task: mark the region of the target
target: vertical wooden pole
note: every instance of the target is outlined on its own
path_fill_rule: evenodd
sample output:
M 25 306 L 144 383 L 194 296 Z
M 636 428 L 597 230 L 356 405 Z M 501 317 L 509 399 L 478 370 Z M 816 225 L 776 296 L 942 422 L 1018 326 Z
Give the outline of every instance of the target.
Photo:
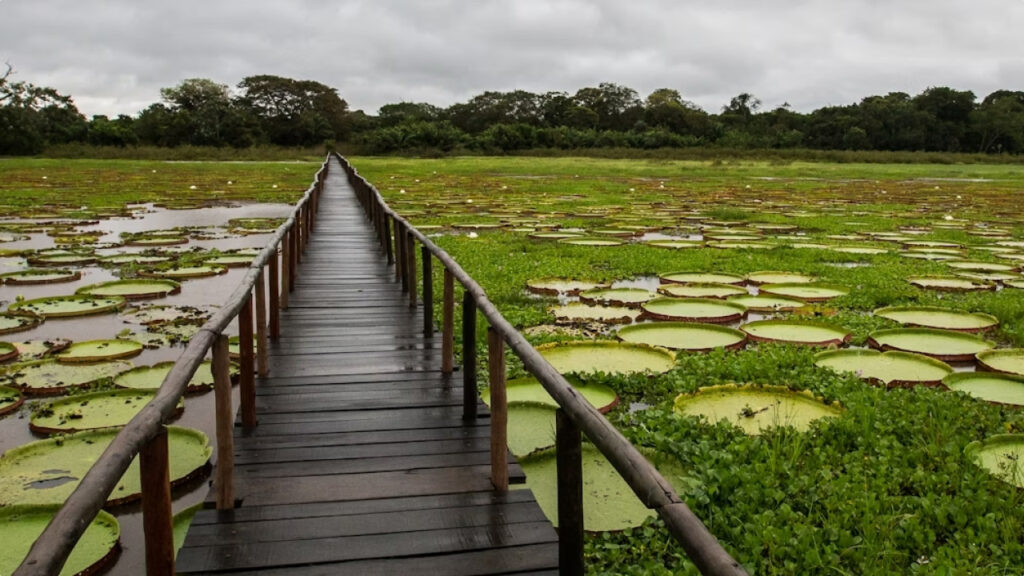
M 256 426 L 255 380 L 254 375 L 253 328 L 252 301 L 251 295 L 242 307 L 238 317 L 240 361 L 240 391 L 242 422 L 244 428 L 252 428 Z
M 416 261 L 415 238 L 410 230 L 407 235 L 408 277 L 409 275 L 409 308 L 415 309 L 417 305 L 417 280 Z
M 304 227 L 304 207 L 299 209 L 296 215 L 296 221 L 293 229 L 294 235 L 294 249 L 293 256 L 297 265 L 302 263 Z
M 228 336 L 221 334 L 216 337 L 212 350 L 212 370 L 214 381 L 217 449 L 217 463 L 215 484 L 216 492 L 216 508 L 222 510 L 234 508 L 233 479 L 233 430 L 232 387 L 230 379 L 230 366 Z
M 454 370 L 454 278 L 451 272 L 445 267 L 443 278 L 442 325 L 442 374 L 451 374 Z
M 289 301 L 290 279 L 291 275 L 290 266 L 290 232 L 286 232 L 282 239 L 281 246 L 281 277 L 280 296 L 280 308 L 285 311 L 289 306 Z
M 387 262 L 389 265 L 394 263 L 395 261 L 392 244 L 390 219 L 386 214 L 382 216 L 384 229 L 384 245 L 387 258 Z
M 175 564 L 170 479 L 170 471 L 167 430 L 162 425 L 158 432 L 142 449 L 139 454 L 140 461 L 141 501 L 145 542 L 146 572 L 147 576 L 172 576 L 175 571 Z
M 426 246 L 421 246 L 421 255 L 423 274 L 423 307 L 424 321 L 423 328 L 425 337 L 432 338 L 434 332 L 433 315 L 433 293 L 432 270 L 432 258 L 430 252 Z
M 297 221 L 290 231 L 289 236 L 290 243 L 289 250 L 289 279 L 288 292 L 294 290 L 297 273 L 298 272 L 297 267 L 299 261 L 298 256 L 298 238 Z
M 396 279 L 401 281 L 403 292 L 407 289 L 407 283 L 405 273 L 406 259 L 404 253 L 405 244 L 404 243 L 404 226 L 396 220 L 394 223 L 395 233 L 396 268 L 395 266 Z
M 490 447 L 492 482 L 496 491 L 505 493 L 508 489 L 507 430 L 507 410 L 506 373 L 504 341 L 499 333 L 492 327 L 488 327 L 488 357 L 490 396 Z
M 256 308 L 255 312 L 256 326 L 256 352 L 257 374 L 262 377 L 267 376 L 269 372 L 268 357 L 268 351 L 266 299 L 265 275 L 261 272 L 255 283 L 255 304 Z
M 564 576 L 580 576 L 584 575 L 583 554 L 583 512 L 582 493 L 583 489 L 581 444 L 581 432 L 560 407 L 556 412 L 556 464 L 559 531 L 559 573 Z
M 269 285 L 269 326 L 270 338 L 276 341 L 280 336 L 280 286 L 278 256 L 276 253 L 269 259 L 269 275 L 268 279 Z
M 476 304 L 469 290 L 463 290 L 463 316 L 462 321 L 463 337 L 462 341 L 463 347 L 463 413 L 464 419 L 474 419 L 477 415 L 477 398 L 476 353 Z

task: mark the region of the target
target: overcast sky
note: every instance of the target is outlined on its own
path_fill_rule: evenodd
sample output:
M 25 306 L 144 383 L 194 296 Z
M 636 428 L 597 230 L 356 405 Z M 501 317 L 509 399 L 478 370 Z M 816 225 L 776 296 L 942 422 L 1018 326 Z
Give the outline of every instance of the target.
M 865 96 L 899 90 L 913 94 L 933 85 L 974 91 L 979 98 L 998 88 L 1024 90 L 1024 0 L 324 0 L 175 0 L 0 0 L 0 58 L 15 67 L 15 79 L 52 87 L 72 96 L 83 114 L 133 114 L 159 99 L 159 89 L 196 76 L 235 86 L 245 75 L 268 74 L 316 80 L 336 88 L 352 107 L 374 113 L 382 104 L 420 100 L 444 107 L 487 90 L 568 91 L 610 81 L 634 88 L 644 97 L 656 88 L 672 88 L 709 111 L 717 111 L 736 93 L 753 92 L 769 109 L 787 102 L 799 111 L 855 102 Z

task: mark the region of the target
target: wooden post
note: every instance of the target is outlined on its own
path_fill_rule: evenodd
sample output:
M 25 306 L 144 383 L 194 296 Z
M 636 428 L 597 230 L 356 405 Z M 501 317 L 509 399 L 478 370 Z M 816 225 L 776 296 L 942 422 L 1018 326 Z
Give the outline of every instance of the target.
M 141 504 L 143 516 L 143 527 L 145 539 L 146 572 L 147 576 L 172 576 L 175 571 L 175 553 L 174 549 L 168 442 L 167 429 L 162 425 L 158 432 L 140 451 Z
M 303 239 L 304 239 L 304 249 L 307 248 L 311 238 L 311 233 L 313 225 L 313 216 L 312 203 L 308 201 L 305 207 L 305 227 Z
M 454 278 L 451 272 L 446 268 L 444 269 L 443 282 L 442 323 L 442 374 L 451 374 L 454 370 Z
M 396 220 L 395 223 L 395 236 L 394 240 L 395 244 L 396 260 L 395 272 L 397 280 L 401 281 L 403 292 L 407 289 L 407 282 L 405 274 L 406 259 L 404 255 L 405 244 L 404 243 L 404 226 Z
M 299 261 L 298 256 L 298 239 L 297 220 L 296 223 L 291 229 L 288 236 L 290 241 L 289 252 L 289 283 L 288 288 L 289 292 L 294 290 L 297 271 L 297 266 Z
M 564 576 L 580 576 L 584 575 L 583 554 L 583 507 L 582 494 L 583 490 L 581 432 L 560 407 L 556 412 L 556 448 L 557 502 L 559 525 L 559 573 Z
M 383 218 L 384 236 L 384 245 L 387 258 L 387 262 L 389 265 L 394 263 L 395 261 L 392 244 L 390 218 L 385 214 L 381 217 Z
M 269 330 L 270 338 L 276 341 L 280 336 L 280 316 L 279 265 L 276 251 L 269 260 L 269 273 L 268 277 L 269 287 Z
M 462 342 L 463 346 L 463 414 L 463 419 L 474 419 L 477 415 L 477 398 L 476 355 L 476 304 L 469 290 L 463 290 L 463 316 L 462 320 L 463 336 Z
M 302 262 L 303 244 L 303 235 L 304 219 L 303 214 L 304 209 L 299 209 L 296 215 L 296 220 L 293 229 L 293 257 L 297 265 Z
M 290 232 L 286 232 L 282 239 L 281 246 L 281 274 L 280 299 L 280 308 L 284 310 L 288 309 L 289 303 L 290 278 L 291 274 L 290 269 L 290 240 L 289 236 Z
M 256 352 L 257 374 L 262 377 L 267 376 L 269 372 L 268 357 L 268 351 L 266 300 L 265 276 L 261 270 L 255 284 L 255 304 L 256 308 L 255 312 L 256 326 Z
M 215 485 L 216 493 L 216 508 L 222 510 L 234 508 L 233 479 L 233 430 L 232 387 L 230 379 L 230 366 L 228 336 L 221 334 L 215 338 L 212 350 L 212 370 L 214 381 L 217 449 L 217 461 Z
M 492 327 L 488 327 L 488 357 L 490 396 L 490 447 L 492 482 L 497 492 L 508 492 L 507 427 L 507 405 L 505 351 L 504 341 L 499 333 Z
M 242 422 L 244 428 L 253 428 L 256 424 L 256 412 L 254 367 L 252 298 L 251 294 L 241 309 L 238 317 L 240 362 L 240 391 Z
M 409 278 L 409 307 L 414 310 L 417 305 L 417 283 L 416 260 L 415 239 L 410 230 L 407 235 L 408 274 Z
M 434 332 L 433 317 L 433 294 L 432 271 L 432 257 L 429 250 L 426 246 L 421 246 L 421 254 L 423 274 L 423 307 L 424 321 L 423 328 L 425 337 L 432 338 Z

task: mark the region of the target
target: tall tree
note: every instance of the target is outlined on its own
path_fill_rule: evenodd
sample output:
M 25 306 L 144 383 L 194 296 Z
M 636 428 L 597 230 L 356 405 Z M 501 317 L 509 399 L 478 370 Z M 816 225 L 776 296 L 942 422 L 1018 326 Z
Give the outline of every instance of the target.
M 43 150 L 46 145 L 82 140 L 86 133 L 86 122 L 75 106 L 70 96 L 63 95 L 52 88 L 38 86 L 25 82 L 15 82 L 11 80 L 13 69 L 8 63 L 0 77 L 0 154 L 34 154 Z
M 310 145 L 333 139 L 346 139 L 350 130 L 347 102 L 340 97 L 335 89 L 313 80 L 299 80 L 271 75 L 258 75 L 244 78 L 237 86 L 242 92 L 238 102 L 253 113 L 273 143 L 284 145 Z

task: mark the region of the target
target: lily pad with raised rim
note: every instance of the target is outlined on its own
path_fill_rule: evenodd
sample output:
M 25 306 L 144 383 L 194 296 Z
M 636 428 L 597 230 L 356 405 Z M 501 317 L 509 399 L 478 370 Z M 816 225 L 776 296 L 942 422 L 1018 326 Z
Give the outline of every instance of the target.
M 158 280 L 132 279 L 107 282 L 85 286 L 78 289 L 75 293 L 92 296 L 101 297 L 115 296 L 124 298 L 129 300 L 157 298 L 179 293 L 181 289 L 180 283 L 170 280 Z
M 20 354 L 19 349 L 12 343 L 0 341 L 0 363 L 7 362 L 17 358 Z
M 994 316 L 988 314 L 957 311 L 939 307 L 921 306 L 892 306 L 878 309 L 874 311 L 874 315 L 892 320 L 904 325 L 969 332 L 979 332 L 993 328 L 999 324 L 999 320 Z
M 1024 348 L 1011 348 L 1009 349 L 998 349 L 979 352 L 976 356 L 979 366 L 983 369 L 991 371 L 1024 376 Z
M 945 361 L 960 362 L 972 361 L 977 353 L 994 348 L 994 343 L 969 333 L 927 328 L 898 328 L 876 331 L 869 336 L 868 342 L 872 347 L 884 350 L 897 350 L 925 355 Z
M 675 357 L 673 353 L 667 350 L 646 345 L 607 341 L 569 341 L 542 345 L 536 348 L 557 371 L 564 373 L 584 373 L 601 372 L 610 374 L 647 373 L 665 373 L 674 366 Z
M 208 277 L 219 275 L 227 271 L 226 267 L 201 265 L 199 266 L 190 266 L 166 269 L 164 270 L 155 270 L 140 272 L 140 275 L 151 277 L 156 277 L 174 279 L 186 279 Z
M 655 294 L 645 289 L 639 288 L 604 288 L 584 291 L 579 294 L 580 300 L 585 303 L 595 305 L 607 305 L 631 307 L 637 307 L 655 297 Z
M 984 469 L 997 478 L 1019 488 L 1024 488 L 1024 434 L 1002 434 L 989 437 L 982 441 L 976 441 L 969 444 L 965 447 L 965 454 L 971 458 L 978 466 Z
M 742 287 L 730 284 L 716 284 L 689 283 L 685 284 L 666 284 L 661 286 L 657 292 L 667 296 L 681 298 L 704 298 L 723 299 L 732 296 L 747 295 L 746 289 Z
M 98 258 L 90 254 L 46 254 L 44 255 L 39 255 L 27 258 L 29 264 L 35 266 L 84 266 L 97 262 Z
M 92 363 L 133 357 L 141 353 L 144 345 L 136 341 L 120 339 L 106 339 L 81 342 L 73 344 L 57 355 L 58 361 L 64 363 Z
M 20 390 L 14 387 L 8 386 L 0 386 L 0 415 L 5 415 L 17 410 L 23 404 L 24 400 Z
M 0 334 L 6 334 L 30 330 L 34 328 L 43 322 L 43 318 L 32 314 L 21 313 L 17 314 L 4 313 L 0 313 Z
M 155 325 L 169 323 L 195 324 L 201 325 L 211 317 L 212 311 L 208 308 L 189 306 L 146 306 L 142 307 L 125 309 L 120 315 L 122 321 L 145 325 Z
M 659 320 L 672 320 L 696 322 L 727 323 L 741 319 L 746 315 L 747 309 L 743 306 L 734 302 L 713 299 L 695 298 L 677 298 L 661 297 L 646 303 L 642 306 L 646 315 Z
M 762 320 L 744 324 L 740 329 L 748 335 L 751 340 L 762 342 L 781 342 L 813 346 L 840 346 L 848 342 L 851 336 L 850 332 L 840 327 L 821 323 L 797 320 Z
M 506 398 L 508 404 L 523 402 L 542 404 L 557 408 L 557 404 L 535 377 L 528 376 L 510 380 L 506 384 Z M 570 382 L 575 390 L 602 413 L 608 412 L 618 404 L 618 397 L 614 390 L 603 385 L 595 383 Z M 489 406 L 490 402 L 490 388 L 488 387 L 481 392 L 482 401 Z
M 7 451 L 0 458 L 0 507 L 21 504 L 47 504 L 64 502 L 117 434 L 117 429 L 81 432 L 29 443 Z M 198 430 L 168 426 L 171 485 L 176 486 L 205 473 L 212 450 L 207 436 Z M 136 500 L 140 495 L 140 475 L 137 456 L 107 499 L 107 506 L 115 506 Z
M 746 276 L 746 280 L 750 283 L 758 285 L 765 284 L 792 284 L 811 283 L 817 280 L 815 277 L 810 275 L 792 272 L 776 271 L 759 271 L 751 273 Z
M 230 254 L 226 254 L 205 260 L 205 263 L 209 265 L 232 267 L 246 267 L 253 263 L 253 255 Z
M 673 272 L 658 276 L 663 283 L 678 283 L 682 284 L 689 283 L 714 284 L 742 284 L 746 280 L 741 276 L 731 274 L 708 272 Z
M 0 275 L 0 279 L 4 283 L 10 285 L 33 285 L 50 284 L 76 281 L 81 278 L 81 272 L 77 270 L 49 269 L 29 269 L 16 272 Z
M 760 293 L 799 299 L 808 302 L 820 302 L 848 294 L 849 290 L 845 287 L 833 285 L 804 283 L 781 283 L 777 284 L 765 284 L 760 287 Z
M 141 390 L 109 390 L 68 397 L 42 404 L 35 409 L 29 423 L 30 428 L 34 433 L 46 435 L 124 426 L 148 403 L 155 397 L 155 391 Z M 182 400 L 175 414 L 180 414 L 185 408 Z
M 196 513 L 204 508 L 204 504 L 200 502 L 185 509 L 174 515 L 172 520 L 175 557 L 180 550 L 186 540 L 187 533 Z
M 62 394 L 73 388 L 82 387 L 113 376 L 132 367 L 132 363 L 125 361 L 117 361 L 92 364 L 62 364 L 52 359 L 4 366 L 0 376 L 7 384 L 18 387 L 28 396 L 45 396 Z
M 612 307 L 600 306 L 594 306 L 578 302 L 571 302 L 564 305 L 551 307 L 547 310 L 555 316 L 557 323 L 576 324 L 594 322 L 599 322 L 607 324 L 623 324 L 632 322 L 641 315 L 642 311 L 636 309 L 616 306 Z
M 624 245 L 624 241 L 606 237 L 590 237 L 583 236 L 579 237 L 572 237 L 559 239 L 558 243 L 581 246 L 606 247 L 610 247 Z
M 59 505 L 23 505 L 0 509 L 0 539 L 4 544 L 0 552 L 0 574 L 12 574 L 28 554 L 30 547 L 42 533 L 59 509 Z M 116 558 L 119 548 L 120 527 L 116 519 L 106 511 L 101 511 L 90 523 L 75 545 L 59 574 L 63 576 L 100 574 Z
M 609 283 L 585 280 L 580 280 L 548 277 L 542 278 L 531 279 L 527 281 L 527 290 L 534 293 L 548 295 L 555 295 L 559 294 L 574 295 L 578 294 L 582 291 L 608 287 Z
M 548 231 L 546 232 L 536 232 L 528 235 L 529 238 L 551 240 L 557 240 L 577 238 L 581 238 L 584 236 L 581 233 L 554 231 Z
M 674 400 L 674 409 L 677 414 L 706 417 L 711 423 L 726 420 L 750 435 L 755 435 L 772 426 L 790 426 L 799 431 L 806 431 L 812 422 L 822 418 L 838 417 L 842 410 L 836 405 L 828 405 L 808 392 L 796 392 L 783 387 L 771 386 L 738 386 L 733 384 L 701 388 L 693 394 L 681 394 Z
M 9 307 L 9 311 L 28 312 L 46 318 L 73 317 L 107 313 L 118 310 L 124 306 L 126 301 L 123 297 L 115 296 L 97 297 L 82 295 L 70 295 L 66 296 L 57 296 L 16 302 Z
M 134 253 L 132 254 L 117 254 L 102 258 L 100 262 L 102 264 L 118 265 L 131 263 L 136 264 L 156 264 L 171 261 L 171 256 L 149 255 L 141 253 Z
M 117 386 L 123 388 L 149 390 L 157 390 L 175 363 L 171 361 L 160 363 L 150 366 L 140 366 L 123 372 L 115 376 L 113 382 Z M 199 366 L 188 383 L 187 392 L 192 393 L 204 392 L 212 389 L 214 383 L 210 361 L 204 361 Z M 240 369 L 237 364 L 232 363 L 229 371 L 233 380 L 237 378 Z
M 760 294 L 756 295 L 749 295 L 736 296 L 728 298 L 727 300 L 745 306 L 749 311 L 760 312 L 770 312 L 787 311 L 792 310 L 806 306 L 806 302 L 798 299 Z
M 943 362 L 923 355 L 898 351 L 881 352 L 868 349 L 846 349 L 820 352 L 815 357 L 815 365 L 841 372 L 852 372 L 861 378 L 890 386 L 937 385 L 954 370 Z
M 1024 377 L 993 372 L 967 372 L 950 374 L 942 382 L 949 389 L 963 392 L 973 397 L 993 403 L 1020 406 L 1024 406 Z
M 55 338 L 44 340 L 31 340 L 11 343 L 16 346 L 19 352 L 19 361 L 25 361 L 38 360 L 57 353 L 67 348 L 71 343 L 69 339 Z
M 962 260 L 946 261 L 946 265 L 953 269 L 960 270 L 978 272 L 1008 272 L 1016 270 L 1016 267 L 1012 265 L 992 262 Z
M 673 250 L 701 248 L 704 244 L 700 241 L 695 240 L 673 239 L 661 239 L 644 242 L 649 246 Z
M 720 348 L 731 350 L 742 348 L 747 338 L 746 334 L 739 330 L 713 324 L 677 322 L 653 322 L 623 327 L 616 332 L 617 337 L 626 342 L 637 343 L 690 352 L 705 352 Z
M 990 283 L 975 281 L 968 279 L 952 276 L 932 276 L 928 277 L 912 277 L 907 279 L 911 284 L 920 288 L 941 291 L 959 292 L 993 290 L 995 289 L 995 285 Z

